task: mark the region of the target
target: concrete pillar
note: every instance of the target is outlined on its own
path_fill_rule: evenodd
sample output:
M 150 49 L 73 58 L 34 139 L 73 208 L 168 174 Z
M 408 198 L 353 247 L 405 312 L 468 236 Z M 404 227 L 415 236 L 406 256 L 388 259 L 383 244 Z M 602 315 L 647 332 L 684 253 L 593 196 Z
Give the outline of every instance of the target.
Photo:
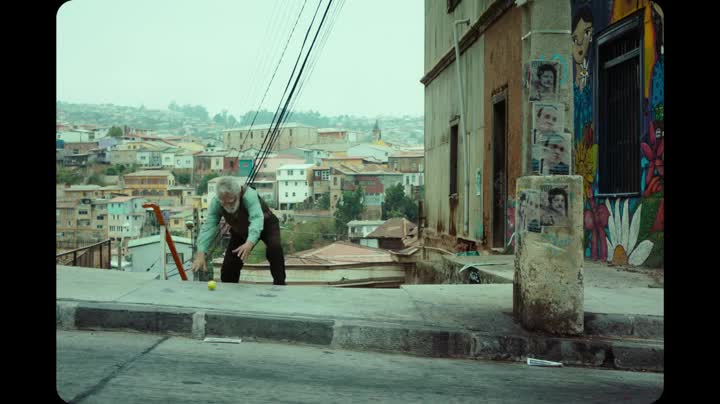
M 541 331 L 557 335 L 579 335 L 583 333 L 584 297 L 583 274 L 583 192 L 581 176 L 529 176 L 518 178 L 517 185 L 515 276 L 513 295 L 513 314 L 525 329 Z
M 564 104 L 564 132 L 572 134 L 574 114 L 573 95 L 573 62 L 571 50 L 571 0 L 532 0 L 522 4 L 523 13 L 522 32 L 522 61 L 524 68 L 529 68 L 533 60 L 544 60 L 557 62 L 561 65 L 562 73 L 559 78 L 559 89 L 558 97 L 553 102 Z M 530 93 L 530 83 L 525 83 L 523 94 L 523 175 L 532 175 L 532 155 L 533 103 L 529 101 Z

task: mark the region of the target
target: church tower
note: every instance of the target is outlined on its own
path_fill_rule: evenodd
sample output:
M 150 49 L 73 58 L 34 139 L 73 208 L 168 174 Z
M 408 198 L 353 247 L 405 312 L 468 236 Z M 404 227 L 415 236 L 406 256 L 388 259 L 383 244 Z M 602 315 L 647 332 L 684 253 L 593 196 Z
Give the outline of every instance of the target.
M 378 124 L 378 120 L 376 120 L 373 130 L 372 135 L 373 133 L 373 142 L 375 143 L 379 143 L 382 141 L 381 136 L 381 132 Z

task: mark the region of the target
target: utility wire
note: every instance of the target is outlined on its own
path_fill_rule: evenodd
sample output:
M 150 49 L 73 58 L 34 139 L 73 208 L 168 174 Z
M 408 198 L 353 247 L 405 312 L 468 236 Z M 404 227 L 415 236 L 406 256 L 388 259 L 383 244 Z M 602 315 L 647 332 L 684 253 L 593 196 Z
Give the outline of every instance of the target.
M 270 89 L 274 79 L 283 59 L 284 55 L 291 40 L 306 4 L 308 0 L 305 0 L 298 14 L 292 29 L 283 49 L 277 64 L 263 96 L 256 110 L 252 120 L 249 126 L 248 132 L 251 131 L 257 117 L 268 93 Z M 244 146 L 246 142 L 250 135 L 246 133 L 240 148 L 240 151 L 244 150 Z
M 326 28 L 320 41 L 318 49 L 315 53 L 313 53 L 308 66 L 308 73 L 300 77 L 300 80 L 298 88 L 298 93 L 291 101 L 292 105 L 287 109 L 285 114 L 278 126 L 281 127 L 289 118 L 289 116 L 292 112 L 306 81 L 311 75 L 317 61 L 332 28 L 336 20 L 339 10 L 342 6 L 342 4 L 334 8 L 326 26 Z M 279 131 L 274 134 L 275 138 L 273 144 L 279 136 Z M 318 32 L 319 32 L 322 27 L 318 27 Z
M 288 10 L 288 7 L 281 11 L 280 1 L 276 1 L 273 9 L 267 21 L 266 30 L 262 38 L 270 39 L 267 41 L 258 41 L 258 47 L 253 59 L 256 63 L 256 68 L 250 77 L 248 88 L 246 95 L 247 105 L 244 110 L 249 110 L 255 103 L 261 88 L 262 78 L 266 71 L 268 62 L 274 58 L 274 53 L 268 52 L 267 49 L 276 49 L 276 40 L 280 38 L 280 28 L 285 16 L 281 13 Z
M 340 0 L 329 20 L 330 21 L 321 39 L 318 51 L 312 57 L 308 73 L 302 80 L 297 95 L 292 103 L 290 110 L 291 110 L 288 120 L 291 120 L 295 110 L 295 105 L 303 93 L 305 83 L 312 77 L 317 61 L 322 53 L 330 33 L 334 27 L 341 10 L 344 6 L 345 0 Z
M 274 143 L 279 135 L 279 125 L 283 117 L 287 112 L 287 108 L 297 87 L 300 77 L 301 77 L 313 48 L 314 48 L 318 35 L 326 19 L 328 12 L 333 0 L 329 0 L 328 4 L 314 36 L 299 72 L 296 78 L 293 86 L 278 119 L 278 123 L 275 128 L 273 135 L 268 147 L 265 151 L 265 158 L 270 149 L 271 150 Z M 250 180 L 251 185 L 257 173 L 257 170 L 253 175 Z M 265 159 L 264 157 L 261 162 Z
M 259 151 L 256 157 L 256 163 L 253 167 L 250 175 L 246 181 L 246 184 L 252 184 L 256 175 L 258 170 L 257 167 L 263 163 L 271 148 L 269 146 L 266 151 L 267 145 L 272 145 L 272 132 L 274 135 L 273 125 L 278 117 L 278 113 L 282 104 L 288 89 L 293 79 L 294 74 L 300 59 L 308 37 L 318 13 L 322 0 L 319 1 L 311 22 L 307 30 L 301 46 L 301 48 L 292 71 L 280 100 L 272 121 L 269 127 Z M 292 96 L 290 95 L 288 99 Z

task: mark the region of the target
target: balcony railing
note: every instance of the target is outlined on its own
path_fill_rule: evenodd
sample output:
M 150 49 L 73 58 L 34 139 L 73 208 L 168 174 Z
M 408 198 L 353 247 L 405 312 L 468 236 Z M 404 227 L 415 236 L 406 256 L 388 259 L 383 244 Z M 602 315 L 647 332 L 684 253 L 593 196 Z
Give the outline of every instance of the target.
M 56 255 L 56 265 L 75 266 L 106 269 L 110 269 L 111 249 L 111 240 L 107 239 L 98 243 L 87 246 L 62 253 Z

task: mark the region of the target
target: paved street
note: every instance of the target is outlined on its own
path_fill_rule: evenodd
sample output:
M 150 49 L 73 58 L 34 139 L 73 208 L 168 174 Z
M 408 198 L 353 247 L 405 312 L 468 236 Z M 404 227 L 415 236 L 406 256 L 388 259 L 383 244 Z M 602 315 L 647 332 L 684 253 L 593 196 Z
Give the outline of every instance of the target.
M 433 359 L 365 352 L 337 351 L 314 347 L 244 342 L 237 344 L 208 343 L 188 338 L 115 332 L 63 331 L 57 330 L 57 391 L 65 401 L 84 403 L 200 403 L 276 402 L 288 403 L 407 402 L 450 403 L 459 402 L 576 403 L 651 403 L 662 393 L 663 374 L 575 368 L 537 368 L 521 364 L 465 360 Z

